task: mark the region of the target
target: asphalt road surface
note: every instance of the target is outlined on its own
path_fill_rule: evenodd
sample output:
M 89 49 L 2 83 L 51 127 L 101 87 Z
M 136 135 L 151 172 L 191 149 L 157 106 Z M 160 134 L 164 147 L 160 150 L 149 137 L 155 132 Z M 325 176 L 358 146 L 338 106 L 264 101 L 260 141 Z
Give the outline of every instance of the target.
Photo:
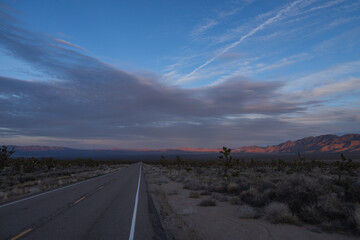
M 115 172 L 67 186 L 0 205 L 0 239 L 118 239 L 159 239 L 153 226 L 153 217 L 149 212 L 149 205 L 146 187 L 141 169 L 141 164 L 137 163 Z

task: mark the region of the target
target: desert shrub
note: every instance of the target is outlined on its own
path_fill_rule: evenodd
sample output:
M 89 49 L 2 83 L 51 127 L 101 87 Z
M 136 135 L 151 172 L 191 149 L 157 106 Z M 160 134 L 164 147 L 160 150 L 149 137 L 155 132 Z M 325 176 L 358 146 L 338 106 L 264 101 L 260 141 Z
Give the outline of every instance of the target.
M 240 173 L 239 171 L 233 171 L 231 174 L 232 177 L 238 177 Z
M 244 202 L 252 206 L 258 207 L 265 206 L 269 201 L 269 199 L 266 199 L 262 194 L 258 192 L 258 190 L 252 187 L 249 190 L 245 191 L 243 191 L 240 195 L 240 199 Z
M 236 183 L 229 183 L 229 185 L 227 187 L 227 192 L 232 194 L 237 193 L 239 193 L 239 185 Z
M 261 181 L 256 185 L 258 185 L 257 189 L 261 192 L 266 191 L 268 189 L 273 189 L 277 186 L 275 184 L 269 181 L 263 180 Z
M 22 168 L 24 160 L 23 158 L 15 158 L 17 159 L 13 159 L 12 162 L 12 170 L 18 173 L 22 170 Z
M 267 169 L 263 167 L 259 167 L 261 168 L 257 168 L 256 167 L 255 172 L 260 173 L 267 173 Z
M 188 179 L 190 180 L 186 180 L 183 188 L 185 189 L 194 190 L 202 190 L 206 187 L 201 183 L 199 182 L 201 181 L 194 179 Z
M 313 224 L 318 224 L 324 222 L 329 222 L 324 215 L 317 206 L 316 204 L 311 204 L 309 205 L 305 205 L 303 206 L 299 209 L 297 214 L 302 221 Z
M 189 198 L 199 198 L 200 196 L 200 194 L 199 193 L 194 191 L 190 191 L 189 196 Z
M 265 207 L 265 218 L 269 220 L 273 223 L 283 223 L 299 225 L 299 221 L 296 216 L 293 215 L 286 204 L 277 202 L 273 202 L 271 203 Z
M 336 223 L 329 221 L 325 221 L 323 222 L 319 225 L 321 229 L 322 229 L 326 231 L 330 231 L 334 229 L 334 226 Z
M 7 167 L 8 162 L 11 160 L 11 156 L 15 153 L 14 148 L 13 146 L 11 149 L 4 145 L 3 145 L 0 150 L 0 169 L 3 169 L 6 165 Z
M 213 184 L 212 184 L 208 186 L 207 190 L 211 192 L 224 193 L 227 191 L 227 184 L 224 182 L 218 182 Z
M 328 189 L 321 185 L 314 179 L 300 175 L 293 175 L 288 178 L 278 186 L 277 191 L 276 197 L 279 201 L 287 203 L 291 211 L 298 215 L 303 207 L 316 203 L 319 197 L 325 193 Z
M 205 207 L 212 206 L 216 206 L 216 202 L 214 200 L 210 199 L 206 199 L 202 200 L 199 204 L 199 206 L 203 206 Z
M 238 187 L 238 191 L 241 192 L 249 189 L 250 187 L 250 185 L 249 180 L 245 177 L 240 177 L 237 181 Z
M 211 197 L 214 199 L 215 199 L 221 202 L 226 202 L 228 201 L 228 197 L 220 193 L 212 193 Z
M 204 190 L 200 192 L 200 195 L 211 195 L 211 191 L 210 193 L 208 190 Z
M 355 224 L 355 226 L 358 232 L 359 231 L 360 233 L 360 204 L 358 204 L 355 209 L 354 214 L 353 212 L 353 217 Z
M 266 199 L 270 202 L 276 199 L 276 190 L 271 188 L 266 190 L 263 193 L 263 194 L 262 198 Z
M 239 205 L 241 203 L 241 199 L 239 197 L 235 196 L 233 198 L 232 196 L 229 200 L 229 203 L 233 205 Z
M 38 161 L 37 159 L 32 157 L 32 158 L 25 160 L 23 164 L 23 168 L 25 173 L 28 173 L 33 172 L 37 169 L 38 165 Z
M 335 193 L 330 193 L 321 197 L 320 197 L 317 203 L 313 203 L 309 205 L 304 205 L 298 213 L 298 217 L 305 222 L 313 224 L 320 224 L 323 228 L 328 230 L 338 228 L 338 229 L 346 227 L 346 225 L 349 225 L 347 221 L 351 216 L 351 209 L 354 208 L 351 203 L 344 203 L 337 197 Z
M 256 215 L 254 210 L 253 207 L 252 207 L 248 205 L 241 205 L 238 210 L 238 214 L 239 218 L 255 218 Z
M 320 212 L 330 221 L 338 219 L 343 219 L 347 218 L 350 212 L 348 208 L 345 204 L 341 202 L 341 201 L 334 193 L 330 193 L 321 197 L 320 198 L 317 205 Z
M 344 191 L 344 196 L 346 201 L 353 202 L 360 202 L 360 180 L 359 177 L 356 181 L 349 179 L 348 179 L 343 183 Z

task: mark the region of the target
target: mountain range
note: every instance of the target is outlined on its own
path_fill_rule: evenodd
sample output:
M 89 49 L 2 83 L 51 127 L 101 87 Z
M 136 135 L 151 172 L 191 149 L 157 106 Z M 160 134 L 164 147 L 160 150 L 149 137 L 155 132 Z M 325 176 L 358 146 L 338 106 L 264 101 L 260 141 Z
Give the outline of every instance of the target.
M 233 149 L 232 153 L 241 154 L 271 154 L 294 153 L 333 153 L 347 152 L 356 153 L 360 153 L 360 134 L 348 134 L 343 136 L 331 135 L 324 135 L 313 137 L 308 137 L 293 141 L 288 141 L 275 145 L 265 147 L 257 146 L 246 146 Z M 15 156 L 28 157 L 62 157 L 66 158 L 85 157 L 91 157 L 95 158 L 100 157 L 111 158 L 131 156 L 150 155 L 168 154 L 172 155 L 181 154 L 206 154 L 217 153 L 222 149 L 189 148 L 163 149 L 101 149 L 83 150 L 61 147 L 39 146 L 14 146 L 16 152 Z
M 331 135 L 324 135 L 313 137 L 307 137 L 299 140 L 293 141 L 289 141 L 276 145 L 264 147 L 253 146 L 243 147 L 238 148 L 233 151 L 243 153 L 294 153 L 298 152 L 311 153 L 326 153 L 349 152 L 360 152 L 360 134 L 348 134 L 343 136 Z

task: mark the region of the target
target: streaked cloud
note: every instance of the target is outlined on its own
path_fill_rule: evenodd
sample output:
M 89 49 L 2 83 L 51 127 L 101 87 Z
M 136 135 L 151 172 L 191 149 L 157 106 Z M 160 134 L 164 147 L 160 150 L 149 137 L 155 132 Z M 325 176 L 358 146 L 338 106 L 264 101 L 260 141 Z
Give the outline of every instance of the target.
M 354 61 L 352 62 L 348 62 L 336 65 L 313 73 L 307 74 L 301 77 L 294 80 L 289 84 L 287 85 L 286 90 L 295 90 L 300 88 L 303 89 L 312 89 L 314 86 L 326 84 L 333 82 L 340 78 L 346 77 L 353 76 L 358 76 L 360 73 L 360 61 Z
M 57 42 L 62 44 L 68 46 L 78 49 L 85 52 L 87 52 L 89 51 L 77 45 L 64 40 L 63 39 L 55 38 L 54 40 Z
M 190 36 L 196 39 L 197 38 L 205 32 L 221 23 L 223 20 L 237 13 L 243 8 L 247 5 L 251 3 L 253 1 L 246 1 L 242 3 L 242 6 L 236 6 L 238 5 L 233 6 L 231 10 L 223 11 L 219 11 L 216 13 L 216 17 L 211 19 L 207 18 L 208 19 L 204 19 L 202 23 L 198 25 L 191 31 Z
M 306 98 L 310 99 L 311 98 L 320 98 L 325 97 L 332 96 L 336 94 L 345 94 L 349 91 L 357 91 L 359 95 L 360 93 L 360 78 L 358 78 L 350 77 L 350 78 L 344 81 L 328 83 L 323 85 L 314 87 L 312 90 L 308 91 L 302 91 L 301 95 L 302 94 L 304 94 Z
M 189 80 L 193 74 L 205 67 L 230 50 L 237 46 L 245 40 L 258 32 L 268 25 L 278 21 L 279 20 L 287 13 L 300 3 L 304 1 L 302 0 L 298 0 L 291 3 L 287 6 L 277 12 L 275 16 L 269 18 L 256 27 L 250 30 L 247 34 L 243 35 L 240 39 L 228 45 L 219 51 L 215 56 L 196 68 L 188 74 L 186 75 L 182 78 L 177 81 L 180 82 L 185 82 Z
M 218 23 L 219 22 L 213 19 L 206 19 L 204 24 L 196 26 L 194 30 L 191 33 L 192 36 L 197 36 L 201 34 L 207 30 L 217 25 Z

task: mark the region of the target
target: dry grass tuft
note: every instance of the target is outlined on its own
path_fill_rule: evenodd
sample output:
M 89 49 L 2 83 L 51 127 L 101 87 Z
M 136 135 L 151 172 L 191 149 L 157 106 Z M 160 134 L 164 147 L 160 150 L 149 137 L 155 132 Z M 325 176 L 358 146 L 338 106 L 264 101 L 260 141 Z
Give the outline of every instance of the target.
M 257 207 L 261 207 L 266 205 L 269 201 L 269 199 L 264 195 L 259 192 L 256 188 L 252 187 L 249 190 L 243 191 L 240 195 L 241 200 L 246 203 L 252 206 Z
M 283 203 L 275 202 L 271 203 L 265 207 L 265 218 L 269 220 L 273 223 L 282 223 L 299 225 L 299 221 L 298 218 L 291 213 L 287 205 Z
M 199 193 L 194 191 L 190 191 L 189 196 L 189 198 L 199 198 L 200 196 L 200 194 Z

